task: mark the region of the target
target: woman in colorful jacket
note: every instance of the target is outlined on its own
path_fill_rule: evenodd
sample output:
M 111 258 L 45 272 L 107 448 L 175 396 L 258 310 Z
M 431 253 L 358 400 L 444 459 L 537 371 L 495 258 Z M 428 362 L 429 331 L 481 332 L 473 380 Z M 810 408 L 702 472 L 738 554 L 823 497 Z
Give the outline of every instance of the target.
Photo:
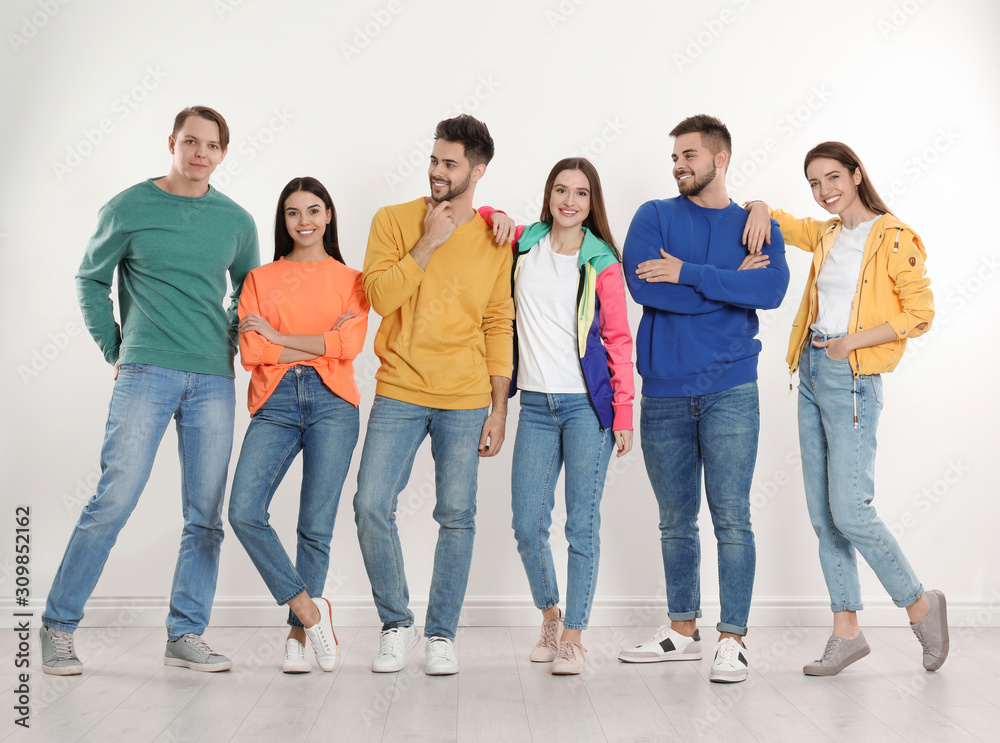
M 338 658 L 330 602 L 322 596 L 328 570 L 330 545 L 341 492 L 359 433 L 359 390 L 354 378 L 353 360 L 364 346 L 369 308 L 359 271 L 345 266 L 338 243 L 335 209 L 327 189 L 316 178 L 295 178 L 284 187 L 277 204 L 274 261 L 249 272 L 239 300 L 240 362 L 252 373 L 248 394 L 251 421 L 244 438 L 233 482 L 228 521 L 278 604 L 289 606 L 283 672 L 302 673 L 312 670 L 303 650 L 307 636 L 322 671 L 334 671 Z M 269 521 L 268 508 L 286 472 L 300 450 L 303 454 L 295 563 L 291 561 Z
M 819 538 L 820 561 L 831 598 L 834 629 L 821 658 L 803 667 L 806 675 L 831 676 L 871 652 L 858 623 L 857 613 L 862 607 L 855 551 L 862 553 L 897 607 L 905 608 L 913 630 L 923 648 L 923 667 L 936 671 L 947 658 L 949 646 L 945 597 L 939 590 L 925 592 L 898 543 L 872 506 L 877 425 L 883 402 L 881 374 L 893 370 L 903 355 L 907 339 L 927 332 L 935 312 L 925 264 L 925 251 L 919 235 L 889 212 L 854 150 L 839 142 L 822 142 L 806 154 L 804 170 L 816 202 L 835 217 L 829 220 L 801 219 L 752 201 L 745 237 L 753 250 L 769 239 L 769 215 L 778 221 L 785 241 L 813 253 L 813 261 L 801 304 L 793 325 L 787 359 L 791 372 L 799 369 L 799 431 L 806 499 L 813 527 Z
M 542 611 L 541 637 L 529 657 L 534 662 L 553 662 L 553 674 L 579 674 L 585 663 L 581 634 L 587 626 L 596 586 L 599 558 L 600 501 L 613 448 L 620 458 L 632 449 L 632 407 L 634 395 L 632 348 L 620 259 L 610 232 L 598 172 L 587 159 L 569 157 L 553 166 L 545 185 L 540 222 L 516 229 L 512 278 L 516 312 L 516 340 L 511 395 L 521 389 L 521 406 L 512 464 L 513 528 L 535 605 Z M 562 614 L 549 536 L 557 480 L 564 461 L 569 562 L 566 613 Z M 497 212 L 492 223 L 500 236 L 513 227 L 513 221 Z M 495 211 L 486 206 L 479 211 L 489 222 Z

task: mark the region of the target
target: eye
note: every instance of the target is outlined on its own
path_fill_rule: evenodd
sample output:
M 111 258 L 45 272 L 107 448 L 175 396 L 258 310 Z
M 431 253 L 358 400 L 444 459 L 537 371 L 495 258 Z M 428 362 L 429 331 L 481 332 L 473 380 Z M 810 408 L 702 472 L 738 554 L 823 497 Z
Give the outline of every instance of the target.
M 588 195 L 586 191 L 579 191 L 577 194 L 579 197 L 584 198 Z
M 839 175 L 835 174 L 834 174 L 830 176 L 830 180 L 834 180 L 839 178 Z

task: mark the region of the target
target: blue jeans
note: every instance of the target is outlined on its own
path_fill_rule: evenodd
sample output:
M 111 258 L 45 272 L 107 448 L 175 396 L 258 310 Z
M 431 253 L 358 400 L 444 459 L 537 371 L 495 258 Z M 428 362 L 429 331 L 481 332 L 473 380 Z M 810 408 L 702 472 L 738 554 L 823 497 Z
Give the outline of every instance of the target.
M 566 467 L 565 492 L 567 517 L 565 531 L 568 543 L 567 603 L 565 628 L 577 630 L 586 630 L 595 592 L 600 550 L 600 506 L 608 464 L 614 447 L 612 429 L 603 430 L 587 394 L 549 394 L 521 390 L 521 405 L 512 464 L 512 525 L 535 605 L 543 611 L 559 604 L 559 593 L 549 537 L 556 485 L 564 460 Z
M 422 441 L 429 433 L 435 468 L 436 500 L 433 516 L 439 526 L 424 634 L 454 639 L 467 585 L 474 541 L 479 441 L 488 409 L 452 410 L 423 407 L 376 395 L 369 419 L 358 478 L 358 490 L 354 500 L 355 515 L 361 549 L 377 609 L 384 626 L 412 626 L 414 618 L 408 607 L 409 597 L 396 521 L 397 498 L 409 479 L 416 453 Z
M 717 630 L 742 635 L 746 633 L 755 572 L 756 552 L 750 520 L 749 496 L 757 452 L 759 429 L 759 408 L 757 382 L 750 382 L 723 391 L 690 397 L 663 398 L 643 396 L 640 423 L 641 442 L 645 466 L 659 505 L 662 554 L 666 579 L 669 618 L 674 622 L 700 618 L 700 547 L 698 523 L 703 468 L 706 496 L 717 540 L 721 611 Z
M 220 546 L 223 539 L 222 508 L 232 444 L 235 409 L 234 379 L 227 377 L 174 370 L 145 364 L 121 364 L 112 395 L 101 457 L 101 475 L 96 492 L 82 511 L 50 590 L 42 622 L 51 628 L 73 632 L 83 617 L 83 607 L 93 591 L 117 536 L 132 512 L 148 479 L 158 447 L 171 417 L 175 418 L 182 477 L 181 491 L 184 525 L 165 626 L 172 641 L 187 633 L 202 635 L 208 624 L 216 586 Z
M 830 358 L 825 348 L 814 348 L 810 340 L 836 338 L 844 334 L 813 334 L 800 356 L 798 411 L 799 433 L 805 491 L 810 518 L 819 540 L 820 561 L 831 599 L 831 611 L 860 611 L 862 604 L 855 550 L 859 551 L 874 571 L 896 606 L 907 607 L 925 592 L 896 540 L 871 505 L 874 494 L 874 467 L 877 426 L 883 402 L 882 381 L 880 375 L 862 375 L 855 378 L 849 360 L 838 361 Z M 854 427 L 855 403 L 859 427 Z
M 278 604 L 286 604 L 304 591 L 312 598 L 323 595 L 329 562 L 330 546 L 342 488 L 359 434 L 358 408 L 332 393 L 312 366 L 295 366 L 287 371 L 272 394 L 256 412 L 246 432 L 235 474 L 229 508 L 230 524 Z M 299 502 L 296 561 L 294 567 L 269 521 L 269 508 L 273 497 L 289 467 L 301 449 L 303 455 L 302 478 Z M 288 624 L 303 627 L 298 617 L 289 610 Z

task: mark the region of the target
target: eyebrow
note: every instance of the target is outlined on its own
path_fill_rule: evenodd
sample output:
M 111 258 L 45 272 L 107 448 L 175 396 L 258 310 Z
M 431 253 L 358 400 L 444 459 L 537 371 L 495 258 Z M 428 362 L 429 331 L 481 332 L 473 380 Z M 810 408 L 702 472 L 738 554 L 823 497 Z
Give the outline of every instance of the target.
M 320 207 L 321 205 L 319 203 L 315 203 L 310 205 L 306 207 L 307 209 Z M 298 207 L 289 206 L 285 207 L 285 211 L 294 210 L 298 210 Z
M 182 132 L 181 131 L 178 135 L 177 139 L 185 140 L 189 140 L 200 141 L 199 138 L 193 135 L 187 135 Z M 217 140 L 208 140 L 208 144 L 216 144 L 221 146 L 221 143 Z
M 561 187 L 570 190 L 570 187 L 565 184 L 559 182 L 553 183 L 553 187 Z M 590 188 L 581 186 L 575 189 L 576 190 L 585 191 L 589 192 Z

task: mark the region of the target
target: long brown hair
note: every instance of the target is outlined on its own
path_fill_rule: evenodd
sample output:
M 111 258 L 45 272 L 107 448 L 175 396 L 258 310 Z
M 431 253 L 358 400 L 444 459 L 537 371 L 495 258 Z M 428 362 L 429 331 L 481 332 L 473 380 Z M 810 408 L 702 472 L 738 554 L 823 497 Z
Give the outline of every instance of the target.
M 859 198 L 864 206 L 870 211 L 881 215 L 890 213 L 890 209 L 876 191 L 863 164 L 858 156 L 850 147 L 843 143 L 835 141 L 828 141 L 819 144 L 814 147 L 806 154 L 804 164 L 804 173 L 814 160 L 821 158 L 829 158 L 837 161 L 847 168 L 852 176 L 859 170 L 861 174 L 861 182 L 857 185 Z
M 547 178 L 544 189 L 544 194 L 540 217 L 540 221 L 551 224 L 553 220 L 549 205 L 554 182 L 558 174 L 566 170 L 578 170 L 588 178 L 590 185 L 590 212 L 582 224 L 611 248 L 620 262 L 621 258 L 619 250 L 612 237 L 607 215 L 600 178 L 594 165 L 585 158 L 564 158 L 554 165 Z
M 323 237 L 323 246 L 326 253 L 341 263 L 345 263 L 340 250 L 338 236 L 336 211 L 329 193 L 322 183 L 311 177 L 298 177 L 292 179 L 283 189 L 278 200 L 274 228 L 275 260 L 290 254 L 294 246 L 294 242 L 286 227 L 285 216 L 285 201 L 292 194 L 298 191 L 305 191 L 317 196 L 331 213 L 332 217 L 331 221 L 326 227 Z

